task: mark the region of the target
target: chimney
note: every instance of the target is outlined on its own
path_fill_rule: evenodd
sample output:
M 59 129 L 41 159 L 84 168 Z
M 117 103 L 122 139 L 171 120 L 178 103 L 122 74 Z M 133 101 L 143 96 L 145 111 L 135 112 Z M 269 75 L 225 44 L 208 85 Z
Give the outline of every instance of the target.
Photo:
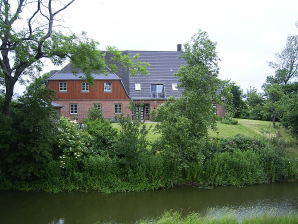
M 179 53 L 182 49 L 182 44 L 177 44 L 177 50 Z

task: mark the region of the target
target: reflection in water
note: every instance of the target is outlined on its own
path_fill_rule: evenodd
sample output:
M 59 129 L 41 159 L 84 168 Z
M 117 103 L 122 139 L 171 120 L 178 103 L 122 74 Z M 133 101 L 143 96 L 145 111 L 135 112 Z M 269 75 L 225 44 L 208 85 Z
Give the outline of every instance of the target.
M 259 185 L 241 188 L 233 187 L 221 187 L 210 190 L 189 187 L 177 188 L 152 192 L 103 194 L 94 192 L 88 193 L 61 193 L 55 194 L 45 193 L 0 191 L 0 223 L 10 224 L 31 224 L 35 223 L 42 224 L 93 224 L 100 221 L 104 222 L 133 223 L 137 220 L 147 218 L 154 218 L 159 216 L 164 212 L 170 210 L 181 211 L 184 215 L 193 212 L 197 212 L 203 215 L 214 216 L 220 216 L 227 213 L 236 215 L 240 220 L 244 217 L 266 213 L 267 214 L 284 214 L 290 211 L 294 211 L 298 212 L 298 183 L 279 183 L 281 184 L 263 185 Z
M 61 218 L 55 221 L 50 222 L 49 224 L 64 224 L 64 220 L 65 219 Z

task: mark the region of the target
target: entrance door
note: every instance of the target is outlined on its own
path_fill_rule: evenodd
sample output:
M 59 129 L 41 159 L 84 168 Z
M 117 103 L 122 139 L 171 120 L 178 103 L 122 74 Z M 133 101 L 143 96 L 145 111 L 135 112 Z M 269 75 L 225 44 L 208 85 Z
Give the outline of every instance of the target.
M 135 119 L 139 120 L 144 121 L 144 105 L 142 104 L 136 104 L 135 107 Z
M 150 119 L 150 104 L 135 104 L 134 109 L 134 119 L 137 119 L 141 121 L 148 120 Z

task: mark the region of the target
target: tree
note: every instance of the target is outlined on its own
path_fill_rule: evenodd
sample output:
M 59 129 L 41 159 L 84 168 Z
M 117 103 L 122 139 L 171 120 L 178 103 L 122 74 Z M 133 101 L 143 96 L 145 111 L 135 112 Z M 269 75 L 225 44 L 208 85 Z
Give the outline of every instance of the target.
M 7 117 L 0 113 L 0 158 L 1 162 L 0 169 L 0 173 L 10 178 L 15 181 L 20 180 L 32 180 L 41 177 L 45 172 L 45 168 L 47 163 L 52 160 L 54 148 L 53 144 L 54 144 L 56 138 L 57 128 L 54 121 L 56 121 L 57 115 L 51 106 L 53 92 L 46 87 L 47 76 L 44 76 L 36 79 L 27 89 L 24 95 L 19 98 L 18 102 L 14 102 L 11 109 L 11 116 Z
M 265 89 L 265 95 L 267 99 L 266 100 L 264 106 L 264 112 L 268 114 L 271 118 L 272 119 L 273 127 L 275 127 L 276 121 L 276 120 L 281 118 L 284 110 L 284 105 L 283 100 L 285 96 L 282 88 L 281 85 L 277 84 L 273 84 L 271 85 L 267 85 Z
M 270 62 L 269 65 L 273 68 L 275 69 L 275 75 L 273 76 L 268 76 L 266 82 L 266 83 L 270 84 L 274 84 L 274 83 L 286 85 L 293 79 L 298 77 L 298 35 L 294 35 L 296 36 L 290 36 L 288 37 L 286 46 L 284 50 L 276 55 L 276 62 Z
M 74 34 L 65 35 L 60 31 L 58 31 L 56 26 L 58 21 L 57 17 L 72 4 L 76 0 L 53 1 L 55 0 L 20 0 L 16 1 L 8 0 L 0 0 L 0 82 L 3 78 L 5 89 L 5 96 L 2 107 L 4 114 L 9 115 L 11 102 L 14 91 L 14 87 L 17 81 L 21 81 L 25 75 L 31 75 L 35 76 L 41 69 L 43 65 L 43 59 L 47 58 L 56 65 L 61 65 L 66 59 L 70 59 L 71 63 L 77 68 L 81 69 L 87 76 L 87 80 L 92 82 L 91 72 L 95 71 L 100 72 L 110 72 L 117 68 L 118 63 L 129 69 L 131 73 L 143 72 L 146 70 L 143 62 L 134 62 L 126 55 L 119 52 L 114 48 L 110 47 L 107 49 L 110 56 L 109 66 L 106 65 L 105 54 L 97 50 L 98 42 L 87 38 L 85 34 L 78 36 Z M 30 14 L 26 13 L 25 10 L 33 12 Z
M 259 94 L 255 88 L 250 88 L 252 89 L 248 90 L 245 96 L 246 100 L 247 108 L 246 114 L 247 112 L 247 118 L 259 120 L 262 120 L 263 118 L 263 109 L 264 101 L 263 97 L 260 93 Z
M 219 86 L 219 81 L 217 77 L 218 71 L 218 58 L 215 50 L 216 46 L 209 38 L 206 32 L 200 31 L 185 45 L 181 57 L 187 62 L 179 70 L 177 74 L 179 78 L 180 87 L 184 89 L 182 97 L 178 99 L 170 98 L 165 104 L 160 106 L 157 110 L 157 118 L 162 121 L 157 127 L 162 136 L 161 139 L 165 152 L 178 161 L 182 169 L 186 169 L 191 162 L 197 162 L 202 149 L 202 142 L 208 134 L 208 127 L 215 125 L 215 117 L 212 105 L 217 102 L 217 96 L 216 92 Z
M 245 103 L 244 103 L 242 98 L 243 96 L 241 88 L 233 82 L 224 80 L 221 84 L 221 88 L 222 90 L 220 95 L 224 100 L 226 115 L 232 117 L 237 117 L 237 118 L 241 117 L 245 106 Z

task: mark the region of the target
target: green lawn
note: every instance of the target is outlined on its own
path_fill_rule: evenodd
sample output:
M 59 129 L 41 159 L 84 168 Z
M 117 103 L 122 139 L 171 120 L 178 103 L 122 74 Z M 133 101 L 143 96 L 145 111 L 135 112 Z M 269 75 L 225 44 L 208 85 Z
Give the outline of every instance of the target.
M 231 137 L 239 134 L 250 137 L 262 137 L 260 136 L 273 137 L 279 134 L 285 141 L 294 141 L 290 134 L 283 127 L 279 127 L 275 129 L 272 126 L 272 122 L 266 121 L 253 120 L 243 119 L 238 119 L 238 125 L 229 125 L 221 123 L 222 122 L 217 122 L 217 130 L 210 130 L 209 132 L 210 136 L 215 137 Z M 160 135 L 153 130 L 157 123 L 144 123 L 150 129 L 148 137 L 148 140 L 153 141 L 157 139 Z M 120 128 L 118 123 L 113 123 L 113 126 L 118 129 Z

